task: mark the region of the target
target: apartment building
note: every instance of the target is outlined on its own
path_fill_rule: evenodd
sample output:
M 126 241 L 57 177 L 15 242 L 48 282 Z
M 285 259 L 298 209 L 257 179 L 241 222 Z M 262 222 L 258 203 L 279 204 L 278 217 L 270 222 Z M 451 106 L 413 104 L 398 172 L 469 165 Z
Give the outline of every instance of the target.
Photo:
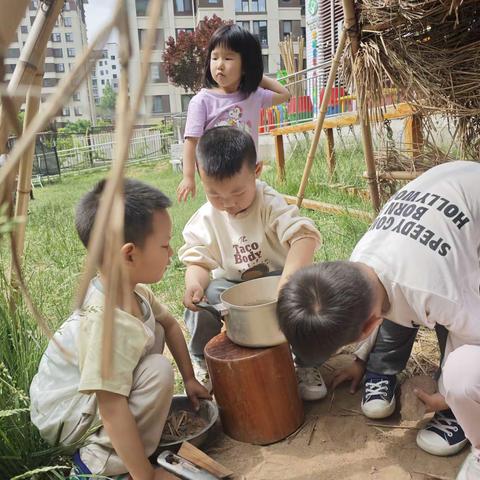
M 94 69 L 92 71 L 92 86 L 93 96 L 95 104 L 99 103 L 106 85 L 108 84 L 112 87 L 114 91 L 118 93 L 120 69 L 118 49 L 118 43 L 114 42 L 108 42 L 103 49 L 95 52 L 95 56 L 96 60 Z
M 72 68 L 76 58 L 87 46 L 87 41 L 84 6 L 82 5 L 89 0 L 67 0 L 62 13 L 57 20 L 52 34 L 47 46 L 44 69 L 45 71 L 42 90 L 42 103 L 49 95 L 54 92 L 59 82 Z M 94 109 L 91 80 L 89 77 L 73 95 L 71 99 L 58 114 L 57 123 L 61 125 L 69 121 L 84 119 L 94 122 Z M 25 43 L 36 16 L 36 12 L 41 2 L 37 0 L 32 0 L 21 23 L 18 28 L 15 40 L 9 47 L 5 61 L 6 79 L 9 80 L 20 56 L 21 49 Z
M 215 14 L 224 20 L 231 20 L 258 35 L 262 48 L 265 73 L 274 75 L 282 66 L 279 43 L 287 34 L 295 38 L 301 35 L 305 36 L 305 0 L 164 0 L 162 16 L 158 26 L 156 48 L 153 54 L 150 79 L 147 85 L 139 123 L 154 123 L 166 114 L 186 111 L 191 94 L 178 87 L 169 84 L 162 65 L 162 53 L 165 42 L 170 36 L 176 38 L 180 31 L 192 31 L 200 20 Z M 140 72 L 140 54 L 147 25 L 146 11 L 149 0 L 126 0 L 131 14 L 130 29 L 133 55 L 130 72 L 131 88 L 138 84 Z

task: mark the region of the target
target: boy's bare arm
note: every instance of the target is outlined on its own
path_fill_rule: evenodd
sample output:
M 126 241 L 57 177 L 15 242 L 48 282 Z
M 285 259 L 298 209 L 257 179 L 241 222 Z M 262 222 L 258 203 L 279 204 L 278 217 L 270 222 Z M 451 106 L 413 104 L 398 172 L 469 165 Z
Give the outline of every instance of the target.
M 177 197 L 178 201 L 186 201 L 189 193 L 194 197 L 196 192 L 195 181 L 195 150 L 199 138 L 189 137 L 185 141 L 184 145 L 183 160 L 183 178 L 177 189 Z
M 186 392 L 196 410 L 199 406 L 199 398 L 211 398 L 207 390 L 196 380 L 184 336 L 182 331 L 178 323 L 174 317 L 169 314 L 164 317 L 162 323 L 164 330 L 166 343 L 178 367 L 184 382 Z
M 276 80 L 268 77 L 264 75 L 260 83 L 261 87 L 274 92 L 274 95 L 272 101 L 272 105 L 277 105 L 281 103 L 285 102 L 289 100 L 291 96 L 288 90 Z
M 206 289 L 210 282 L 210 271 L 204 267 L 197 265 L 188 265 L 186 270 L 185 279 L 185 291 L 183 303 L 185 307 L 193 311 L 197 311 L 198 310 L 195 304 L 201 301 L 204 295 Z
M 312 264 L 315 250 L 319 241 L 315 238 L 309 237 L 305 237 L 294 241 L 289 250 L 285 263 L 282 275 L 279 283 L 278 290 L 288 281 L 289 277 L 302 267 Z
M 105 391 L 97 391 L 96 394 L 100 414 L 104 426 L 114 448 L 119 457 L 121 458 L 133 480 L 153 480 L 155 477 L 155 472 L 146 455 L 137 425 L 128 405 L 128 401 L 127 397 L 117 394 Z

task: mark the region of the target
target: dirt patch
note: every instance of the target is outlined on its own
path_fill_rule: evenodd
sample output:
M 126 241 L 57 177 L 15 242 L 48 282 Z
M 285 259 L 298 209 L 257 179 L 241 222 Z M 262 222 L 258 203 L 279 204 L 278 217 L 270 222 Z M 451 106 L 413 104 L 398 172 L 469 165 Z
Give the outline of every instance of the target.
M 204 449 L 213 458 L 235 472 L 235 479 L 262 480 L 366 480 L 411 480 L 454 479 L 468 449 L 453 457 L 435 457 L 424 452 L 417 447 L 415 441 L 418 428 L 428 421 L 428 416 L 421 423 L 402 421 L 398 411 L 389 420 L 373 421 L 366 418 L 360 412 L 361 391 L 352 396 L 348 390 L 348 385 L 337 388 L 332 401 L 331 391 L 325 400 L 305 404 L 306 426 L 295 435 L 281 442 L 267 446 L 256 446 L 235 441 L 223 434 L 220 429 L 216 430 L 215 440 Z M 351 358 L 347 355 L 340 355 L 331 359 L 322 371 L 327 384 L 332 378 L 334 371 L 349 363 Z M 313 430 L 312 422 L 317 422 Z

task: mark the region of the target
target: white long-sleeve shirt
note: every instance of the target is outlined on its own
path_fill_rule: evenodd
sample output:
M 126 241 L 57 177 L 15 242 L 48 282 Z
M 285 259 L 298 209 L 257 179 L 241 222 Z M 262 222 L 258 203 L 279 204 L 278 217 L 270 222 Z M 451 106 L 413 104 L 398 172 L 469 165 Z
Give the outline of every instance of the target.
M 363 263 L 373 268 L 387 293 L 391 308 L 383 317 L 404 326 L 423 325 L 432 329 L 437 322 L 449 330 L 445 356 L 463 344 L 480 345 L 480 240 L 480 163 L 459 161 L 446 163 L 433 168 L 405 186 L 389 200 L 367 232 L 354 249 L 350 260 Z M 374 343 L 376 333 L 361 344 L 356 354 L 359 358 L 366 359 Z
M 224 211 L 217 210 L 207 201 L 191 218 L 183 230 L 184 244 L 179 251 L 179 259 L 187 265 L 199 265 L 211 271 L 214 278 L 225 278 L 231 280 L 240 280 L 242 273 L 255 265 L 265 264 L 270 272 L 282 269 L 291 244 L 302 238 L 308 237 L 315 238 L 319 247 L 321 241 L 321 237 L 312 220 L 300 215 L 297 206 L 288 205 L 283 197 L 265 183 L 257 180 L 255 200 L 246 211 L 233 216 Z

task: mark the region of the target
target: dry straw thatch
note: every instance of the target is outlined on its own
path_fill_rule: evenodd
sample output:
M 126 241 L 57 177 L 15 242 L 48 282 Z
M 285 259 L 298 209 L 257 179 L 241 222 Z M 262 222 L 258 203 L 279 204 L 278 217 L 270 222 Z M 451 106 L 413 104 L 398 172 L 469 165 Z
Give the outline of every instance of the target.
M 480 159 L 480 0 L 363 0 L 355 3 L 360 29 L 361 47 L 354 60 L 354 67 L 357 73 L 357 94 L 371 107 L 382 105 L 382 88 L 395 86 L 404 100 L 414 104 L 422 113 L 438 113 L 448 117 L 458 124 L 458 134 L 462 145 L 464 158 Z M 348 85 L 353 85 L 350 50 L 348 50 L 344 63 L 344 73 Z

